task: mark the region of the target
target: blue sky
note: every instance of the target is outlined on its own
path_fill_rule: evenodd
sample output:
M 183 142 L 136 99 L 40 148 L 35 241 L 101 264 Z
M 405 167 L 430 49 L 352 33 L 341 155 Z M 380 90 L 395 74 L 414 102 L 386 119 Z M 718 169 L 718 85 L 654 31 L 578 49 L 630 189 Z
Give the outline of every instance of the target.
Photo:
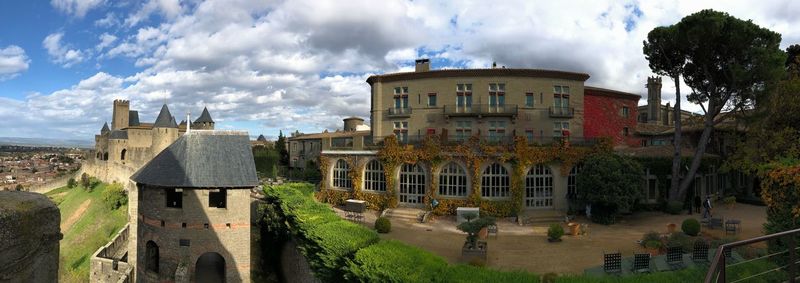
M 369 89 L 365 81 L 370 74 L 411 70 L 414 58 L 431 57 L 434 68 L 463 68 L 488 67 L 493 62 L 510 67 L 555 69 L 590 73 L 590 85 L 644 94 L 645 77 L 652 75 L 641 53 L 641 42 L 651 28 L 676 22 L 682 17 L 705 8 L 720 9 L 783 34 L 783 47 L 800 42 L 799 3 L 788 1 L 726 1 L 722 3 L 698 1 L 504 1 L 496 4 L 483 1 L 385 1 L 379 6 L 370 1 L 350 1 L 154 0 L 132 1 L 89 0 L 56 0 L 48 1 L 0 1 L 0 136 L 49 137 L 89 140 L 111 116 L 111 102 L 116 98 L 131 99 L 132 108 L 140 111 L 143 122 L 153 120 L 165 99 L 180 121 L 190 111 L 195 117 L 206 105 L 221 129 L 245 129 L 253 135 L 276 136 L 279 130 L 309 132 L 340 128 L 343 116 L 369 117 Z M 671 99 L 674 91 L 665 84 L 663 98 Z

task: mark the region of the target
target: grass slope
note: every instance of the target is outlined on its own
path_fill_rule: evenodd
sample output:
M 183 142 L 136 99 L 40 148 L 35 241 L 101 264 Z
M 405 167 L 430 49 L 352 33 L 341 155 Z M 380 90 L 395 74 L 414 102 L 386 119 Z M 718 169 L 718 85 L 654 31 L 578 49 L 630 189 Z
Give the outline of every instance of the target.
M 115 233 L 127 223 L 127 206 L 111 211 L 104 207 L 102 199 L 102 192 L 106 189 L 106 184 L 99 184 L 91 193 L 79 187 L 69 189 L 65 187 L 54 190 L 46 194 L 57 204 L 61 212 L 61 220 L 63 224 L 85 201 L 90 199 L 91 203 L 78 220 L 73 223 L 71 227 L 62 232 L 64 237 L 60 244 L 59 282 L 87 282 L 89 278 L 89 265 L 91 255 L 99 248 L 107 243 Z

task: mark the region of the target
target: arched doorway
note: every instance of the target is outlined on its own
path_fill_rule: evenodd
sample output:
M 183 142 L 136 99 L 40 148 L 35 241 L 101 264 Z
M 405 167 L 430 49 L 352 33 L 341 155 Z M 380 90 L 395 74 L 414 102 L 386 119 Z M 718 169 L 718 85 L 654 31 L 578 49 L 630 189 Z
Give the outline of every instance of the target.
M 225 282 L 225 259 L 219 254 L 215 252 L 207 252 L 200 256 L 196 262 L 195 273 L 195 282 L 202 283 L 210 283 Z
M 120 154 L 120 160 L 125 160 L 127 151 L 126 149 L 123 149 Z
M 418 164 L 412 164 L 406 163 L 402 165 L 399 176 L 399 202 L 407 204 L 423 204 L 424 198 L 426 191 L 426 176 L 422 167 Z

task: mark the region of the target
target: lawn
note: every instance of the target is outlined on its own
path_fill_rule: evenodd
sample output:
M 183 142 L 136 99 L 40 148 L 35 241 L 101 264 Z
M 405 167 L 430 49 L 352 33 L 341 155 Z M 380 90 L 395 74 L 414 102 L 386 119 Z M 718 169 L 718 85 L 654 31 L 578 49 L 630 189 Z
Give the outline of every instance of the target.
M 89 201 L 88 205 L 80 216 L 74 218 L 70 226 L 61 231 L 65 236 L 60 243 L 60 251 L 59 282 L 87 282 L 89 278 L 89 265 L 91 255 L 99 248 L 107 243 L 115 233 L 127 223 L 127 206 L 123 206 L 118 209 L 111 211 L 104 207 L 101 194 L 107 185 L 101 183 L 91 192 L 87 191 L 80 187 L 71 189 L 64 187 L 48 192 L 46 195 L 56 202 L 61 212 L 61 220 L 62 226 L 78 211 L 85 202 Z

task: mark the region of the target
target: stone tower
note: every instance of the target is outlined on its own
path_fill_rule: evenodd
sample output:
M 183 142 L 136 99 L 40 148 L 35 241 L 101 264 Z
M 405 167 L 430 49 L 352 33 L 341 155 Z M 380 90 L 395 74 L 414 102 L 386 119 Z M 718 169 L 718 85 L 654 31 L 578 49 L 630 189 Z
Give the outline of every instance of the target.
M 164 104 L 161 109 L 152 129 L 152 142 L 150 150 L 153 156 L 155 156 L 175 141 L 179 137 L 178 127 L 166 104 Z
M 128 100 L 114 100 L 113 112 L 112 125 L 112 130 L 117 130 L 129 127 L 129 109 L 130 109 Z
M 258 183 L 249 137 L 246 132 L 224 131 L 189 131 L 160 153 L 132 176 L 131 180 L 136 183 L 138 216 L 135 220 L 134 241 L 129 245 L 135 245 L 136 254 L 130 259 L 136 263 L 136 282 L 250 282 L 251 191 Z
M 661 117 L 661 89 L 662 85 L 660 77 L 654 77 L 648 77 L 646 87 L 648 90 L 648 121 L 658 121 Z
M 205 106 L 201 114 L 192 124 L 192 129 L 205 130 L 213 130 L 215 122 L 213 120 L 206 107 Z

